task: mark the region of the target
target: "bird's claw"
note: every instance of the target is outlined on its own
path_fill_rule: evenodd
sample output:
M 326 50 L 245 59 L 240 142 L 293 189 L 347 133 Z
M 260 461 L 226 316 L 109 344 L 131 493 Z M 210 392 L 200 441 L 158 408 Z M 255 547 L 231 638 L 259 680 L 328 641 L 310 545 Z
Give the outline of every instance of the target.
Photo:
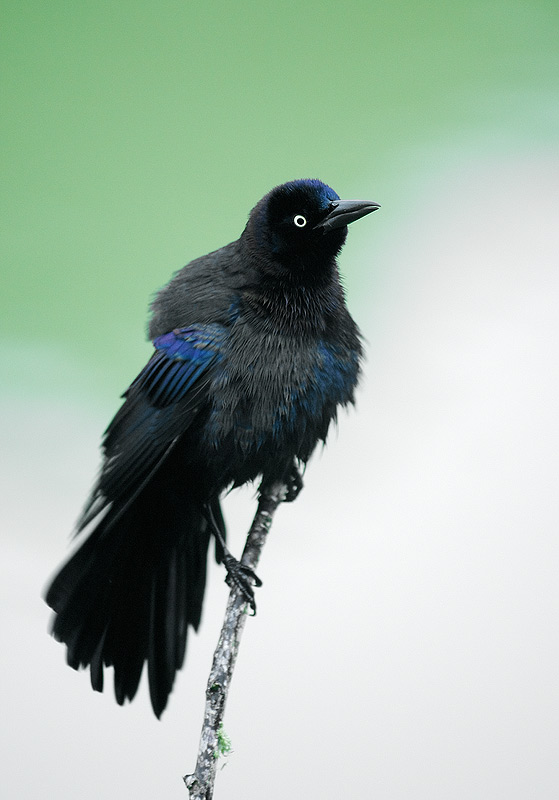
M 262 586 L 262 581 L 251 568 L 243 564 L 228 553 L 224 558 L 224 563 L 227 571 L 226 582 L 231 588 L 237 588 L 252 610 L 252 615 L 256 615 L 256 604 L 254 595 L 253 586 L 259 587 Z
M 294 463 L 287 477 L 286 482 L 287 490 L 284 498 L 284 502 L 293 502 L 298 496 L 303 486 L 303 480 L 298 468 Z

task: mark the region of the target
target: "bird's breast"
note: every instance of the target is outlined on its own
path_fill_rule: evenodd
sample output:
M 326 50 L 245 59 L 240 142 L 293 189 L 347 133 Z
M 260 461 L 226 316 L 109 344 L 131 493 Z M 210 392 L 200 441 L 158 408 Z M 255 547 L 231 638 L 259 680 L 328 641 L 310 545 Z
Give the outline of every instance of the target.
M 325 438 L 330 423 L 335 416 L 337 407 L 351 401 L 358 374 L 358 354 L 333 342 L 317 339 L 278 335 L 253 335 L 231 337 L 216 370 L 210 393 L 212 400 L 211 409 L 205 429 L 205 438 L 217 459 L 224 452 L 231 463 L 243 463 L 253 477 L 264 470 L 263 463 L 297 458 L 306 461 L 319 440 Z

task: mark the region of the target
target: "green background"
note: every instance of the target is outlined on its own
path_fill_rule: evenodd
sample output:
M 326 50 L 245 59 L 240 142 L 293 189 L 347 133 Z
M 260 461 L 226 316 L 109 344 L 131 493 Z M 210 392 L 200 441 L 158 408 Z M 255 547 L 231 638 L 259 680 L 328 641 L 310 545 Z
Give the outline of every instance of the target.
M 2 88 L 2 291 L 0 297 L 0 333 L 7 347 L 30 348 L 36 356 L 31 383 L 63 391 L 62 353 L 83 365 L 85 387 L 121 389 L 150 352 L 142 341 L 149 297 L 182 264 L 237 237 L 253 204 L 273 185 L 298 177 L 321 177 L 344 197 L 372 199 L 383 204 L 381 215 L 352 231 L 352 243 L 370 239 L 371 263 L 346 261 L 346 283 L 354 309 L 372 297 L 382 266 L 375 257 L 375 237 L 397 236 L 402 218 L 413 215 L 414 187 L 462 147 L 472 154 L 529 143 L 533 149 L 557 141 L 558 9 L 556 2 L 382 3 L 372 1 L 267 3 L 123 2 L 51 2 L 3 3 L 1 84 Z M 54 371 L 44 350 L 52 346 L 60 367 Z M 9 384 L 30 379 L 10 373 Z

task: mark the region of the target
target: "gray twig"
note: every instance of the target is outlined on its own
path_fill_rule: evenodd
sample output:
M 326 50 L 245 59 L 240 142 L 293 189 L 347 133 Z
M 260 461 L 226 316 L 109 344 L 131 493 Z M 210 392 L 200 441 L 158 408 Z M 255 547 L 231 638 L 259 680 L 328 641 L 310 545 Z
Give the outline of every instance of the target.
M 206 691 L 206 704 L 196 767 L 193 773 L 183 778 L 190 795 L 190 800 L 212 800 L 219 750 L 219 741 L 227 698 L 241 638 L 247 615 L 247 602 L 238 589 L 234 586 L 230 592 L 224 621 L 213 660 Z M 257 511 L 248 534 L 241 561 L 244 566 L 256 569 L 275 511 L 285 496 L 286 486 L 280 481 L 267 488 L 260 496 Z

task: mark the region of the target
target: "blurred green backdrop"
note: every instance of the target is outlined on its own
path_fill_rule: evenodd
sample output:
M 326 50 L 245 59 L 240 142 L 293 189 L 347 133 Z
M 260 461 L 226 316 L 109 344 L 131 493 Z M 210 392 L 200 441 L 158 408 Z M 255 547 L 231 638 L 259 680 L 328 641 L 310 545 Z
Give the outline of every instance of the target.
M 419 2 L 382 3 L 364 0 L 294 2 L 196 3 L 177 0 L 73 3 L 53 0 L 49 2 L 4 2 L 2 13 L 2 263 L 3 275 L 0 308 L 4 389 L 65 390 L 64 361 L 83 368 L 83 389 L 94 392 L 122 390 L 150 351 L 143 339 L 148 298 L 183 263 L 238 236 L 253 204 L 273 185 L 298 177 L 321 177 L 343 196 L 377 199 L 384 208 L 370 225 L 353 230 L 343 263 L 352 308 L 369 305 L 382 270 L 374 244 L 398 235 L 398 221 L 414 211 L 416 176 L 434 171 L 461 146 L 471 152 L 548 144 L 558 139 L 557 108 L 559 5 L 555 2 Z M 371 263 L 351 261 L 352 248 L 370 238 Z

